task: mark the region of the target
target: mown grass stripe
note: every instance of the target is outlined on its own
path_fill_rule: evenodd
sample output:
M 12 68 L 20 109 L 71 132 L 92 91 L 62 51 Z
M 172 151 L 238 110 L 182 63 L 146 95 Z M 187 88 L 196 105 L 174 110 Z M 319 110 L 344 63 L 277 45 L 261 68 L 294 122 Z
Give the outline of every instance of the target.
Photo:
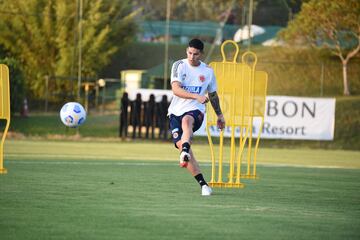
M 67 165 L 71 164 L 78 165 L 107 165 L 130 166 L 177 166 L 177 163 L 165 162 L 150 162 L 154 160 L 152 160 L 145 162 L 120 162 L 123 161 L 137 161 L 140 159 L 123 159 L 116 161 L 106 162 L 107 159 L 102 159 L 97 162 L 84 160 L 85 161 L 72 161 L 73 159 L 69 160 L 62 160 L 64 161 L 54 160 L 45 161 L 39 160 L 17 160 L 7 161 L 7 163 L 24 164 L 42 164 Z M 257 166 L 266 167 L 282 167 L 303 168 L 326 169 L 359 169 L 354 167 L 332 166 L 308 165 L 290 164 L 268 163 L 261 163 Z M 210 167 L 212 163 L 201 163 L 201 166 Z M 225 162 L 224 166 L 229 166 L 229 164 Z M 98 158 L 93 158 L 93 160 L 98 160 Z M 61 158 L 61 155 L 56 157 Z

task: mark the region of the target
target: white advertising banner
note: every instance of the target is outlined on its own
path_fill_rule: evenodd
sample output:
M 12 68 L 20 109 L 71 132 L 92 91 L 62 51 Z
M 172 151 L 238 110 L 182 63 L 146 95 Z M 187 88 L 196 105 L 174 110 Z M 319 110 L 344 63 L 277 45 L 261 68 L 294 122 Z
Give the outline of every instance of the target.
M 335 98 L 312 98 L 302 97 L 280 96 L 266 96 L 266 109 L 263 128 L 261 132 L 261 138 L 276 139 L 287 139 L 310 140 L 333 140 L 334 136 L 335 116 Z M 261 118 L 254 118 L 253 137 L 258 136 L 260 130 Z M 206 136 L 205 123 L 204 120 L 203 126 L 194 134 L 197 135 Z M 219 136 L 219 130 L 215 127 L 211 127 L 210 130 L 212 136 Z M 225 128 L 225 136 L 231 136 L 231 128 Z M 240 128 L 235 130 L 235 136 L 240 136 Z

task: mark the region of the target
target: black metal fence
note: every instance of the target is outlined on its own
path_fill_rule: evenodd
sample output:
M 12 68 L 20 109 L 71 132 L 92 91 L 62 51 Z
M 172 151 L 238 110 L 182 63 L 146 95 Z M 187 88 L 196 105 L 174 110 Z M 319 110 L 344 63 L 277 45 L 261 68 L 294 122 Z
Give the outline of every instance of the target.
M 125 92 L 121 99 L 120 115 L 119 120 L 119 137 L 124 138 L 130 137 L 134 139 L 137 138 L 156 139 L 168 139 L 168 135 L 169 125 L 167 114 L 169 103 L 167 95 L 163 95 L 161 102 L 155 102 L 155 97 L 152 93 L 148 101 L 143 101 L 140 92 L 136 96 L 136 100 L 130 101 L 126 92 Z

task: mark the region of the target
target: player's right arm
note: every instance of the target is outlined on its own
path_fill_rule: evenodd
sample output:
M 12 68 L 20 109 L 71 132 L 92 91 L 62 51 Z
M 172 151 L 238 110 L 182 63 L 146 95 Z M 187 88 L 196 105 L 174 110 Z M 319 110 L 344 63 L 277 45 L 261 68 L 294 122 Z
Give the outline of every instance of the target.
M 174 81 L 171 83 L 173 94 L 181 98 L 189 99 L 193 99 L 198 101 L 199 102 L 203 104 L 207 103 L 209 100 L 206 96 L 198 95 L 200 94 L 192 93 L 188 92 L 182 88 L 181 83 L 177 81 Z

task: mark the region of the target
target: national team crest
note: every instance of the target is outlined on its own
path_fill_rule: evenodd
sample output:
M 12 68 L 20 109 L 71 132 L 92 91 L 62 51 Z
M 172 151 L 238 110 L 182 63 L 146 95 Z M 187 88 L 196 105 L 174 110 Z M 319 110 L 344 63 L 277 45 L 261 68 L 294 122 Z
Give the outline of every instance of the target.
M 200 81 L 203 82 L 205 81 L 205 76 L 204 75 L 200 75 L 199 78 Z

